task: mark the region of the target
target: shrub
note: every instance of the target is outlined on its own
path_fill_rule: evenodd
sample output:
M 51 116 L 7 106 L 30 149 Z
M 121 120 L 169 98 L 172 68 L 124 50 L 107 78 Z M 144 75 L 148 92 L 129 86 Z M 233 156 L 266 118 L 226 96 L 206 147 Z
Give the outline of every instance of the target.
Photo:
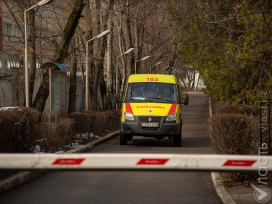
M 70 144 L 73 140 L 73 136 L 74 136 L 76 132 L 75 129 L 74 119 L 68 118 L 60 118 L 57 122 L 53 123 L 50 124 L 50 135 L 49 132 L 49 123 L 47 122 L 38 123 L 35 127 L 35 131 L 36 137 L 45 139 L 45 147 L 44 147 L 46 152 L 54 152 L 60 149 L 60 148 L 64 150 L 65 150 L 65 146 Z
M 213 111 L 214 111 L 213 114 L 233 113 L 238 114 L 244 114 L 250 116 L 257 116 L 259 115 L 258 108 L 253 106 L 247 105 L 228 105 L 216 104 Z
M 224 113 L 214 115 L 209 119 L 207 123 L 209 135 L 211 142 L 216 153 L 223 154 L 237 154 L 256 155 L 258 154 L 260 137 L 259 130 L 259 117 L 251 117 L 244 114 Z M 250 181 L 258 176 L 257 174 L 239 173 L 221 173 L 224 182 L 243 181 Z M 268 134 L 263 134 L 263 141 L 266 142 L 268 141 Z M 221 110 L 230 110 L 227 107 L 226 109 L 222 108 Z
M 31 152 L 35 141 L 35 138 L 33 134 L 33 128 L 40 118 L 41 114 L 40 112 L 33 108 L 20 107 L 14 108 L 3 111 L 0 111 L 0 152 Z
M 236 114 L 230 113 L 228 114 L 217 114 L 211 117 L 208 121 L 208 126 L 209 136 L 212 144 L 216 152 L 220 154 L 258 154 L 259 136 L 258 117 L 250 117 L 246 115 Z
M 43 143 L 45 152 L 53 152 L 60 149 L 65 150 L 65 146 L 72 143 L 76 133 L 87 133 L 100 134 L 106 130 L 110 130 L 117 127 L 120 127 L 120 119 L 121 113 L 120 109 L 116 110 L 100 112 L 88 111 L 89 112 L 73 113 L 67 116 L 69 118 L 61 118 L 56 122 L 50 124 L 50 136 L 49 133 L 49 123 L 45 122 L 39 123 L 41 114 L 36 109 L 23 107 L 19 107 L 2 111 L 0 111 L 0 152 L 32 152 L 37 139 L 45 139 L 45 143 Z
M 99 112 L 92 111 L 80 112 L 75 112 L 68 115 L 68 118 L 72 118 L 75 119 L 75 124 L 76 132 L 79 133 L 89 133 L 91 132 L 95 134 L 99 134 L 105 130 L 105 129 L 109 129 L 117 127 L 121 126 L 120 125 L 120 121 L 121 113 L 120 109 L 116 109 L 118 110 L 114 110 Z

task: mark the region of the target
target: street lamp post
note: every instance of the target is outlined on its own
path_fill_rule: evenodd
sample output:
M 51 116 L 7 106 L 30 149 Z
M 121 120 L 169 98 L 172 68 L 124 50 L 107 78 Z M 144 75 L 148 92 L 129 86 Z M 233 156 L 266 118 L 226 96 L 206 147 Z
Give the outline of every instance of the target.
M 27 32 L 27 17 L 26 13 L 31 10 L 38 6 L 42 6 L 50 3 L 54 0 L 43 0 L 29 8 L 24 11 L 24 19 L 25 37 L 25 87 L 26 103 L 26 107 L 30 107 L 29 98 L 29 79 L 28 62 L 28 46 L 27 41 L 28 37 Z
M 159 65 L 163 62 L 159 62 L 156 64 L 151 66 L 150 69 L 150 74 L 151 72 L 151 68 L 157 65 Z
M 95 37 L 91 39 L 86 42 L 86 81 L 85 79 L 86 83 L 85 85 L 86 87 L 86 91 L 85 95 L 86 99 L 85 98 L 86 102 L 86 111 L 88 111 L 88 101 L 89 85 L 89 76 L 88 78 L 89 73 L 88 60 L 88 42 L 89 42 L 98 38 L 100 38 L 108 34 L 109 32 L 110 34 L 110 30 L 106 30 Z
M 151 57 L 149 56 L 147 56 L 135 62 L 135 75 L 137 73 L 136 69 L 137 69 L 136 63 L 140 61 L 146 60 L 147 59 Z
M 134 50 L 134 48 L 131 48 L 129 49 L 122 54 L 118 56 L 117 55 L 116 62 L 116 96 L 118 93 L 118 58 L 123 55 L 127 54 Z M 116 110 L 118 107 L 118 103 L 116 103 Z

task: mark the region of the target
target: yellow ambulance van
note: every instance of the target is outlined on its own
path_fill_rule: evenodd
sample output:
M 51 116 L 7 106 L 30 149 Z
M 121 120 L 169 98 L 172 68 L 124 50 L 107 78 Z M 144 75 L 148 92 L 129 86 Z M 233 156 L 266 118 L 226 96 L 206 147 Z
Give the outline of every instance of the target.
M 181 116 L 182 112 L 182 104 L 187 105 L 189 100 L 188 95 L 182 95 L 178 82 L 175 76 L 171 75 L 153 74 L 136 74 L 129 77 L 123 93 L 122 99 L 117 95 L 117 101 L 122 102 L 122 110 L 120 136 L 120 145 L 126 145 L 128 140 L 132 140 L 133 136 L 155 137 L 157 139 L 162 139 L 167 136 L 174 141 L 174 146 L 181 147 L 182 125 L 182 120 Z

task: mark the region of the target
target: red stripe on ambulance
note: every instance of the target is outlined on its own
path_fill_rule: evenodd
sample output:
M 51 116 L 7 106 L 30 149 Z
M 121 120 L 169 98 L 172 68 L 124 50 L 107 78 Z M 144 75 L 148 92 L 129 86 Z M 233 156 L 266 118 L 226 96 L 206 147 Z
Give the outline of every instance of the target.
M 130 103 L 126 103 L 126 111 L 132 114 L 133 116 L 133 113 Z
M 172 104 L 172 105 L 169 111 L 167 116 L 168 116 L 172 113 L 176 112 L 176 107 L 177 105 L 176 104 Z

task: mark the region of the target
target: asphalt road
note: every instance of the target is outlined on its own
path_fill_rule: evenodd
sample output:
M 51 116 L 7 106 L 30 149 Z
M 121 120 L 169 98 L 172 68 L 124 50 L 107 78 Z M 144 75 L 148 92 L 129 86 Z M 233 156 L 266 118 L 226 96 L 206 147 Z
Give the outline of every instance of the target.
M 59 172 L 49 173 L 39 178 L 28 183 L 21 187 L 0 196 L 0 203 L 14 204 L 25 203 L 31 204 L 58 203 L 72 204 L 73 203 L 117 204 L 138 203 L 158 204 L 185 203 L 201 203 L 214 204 L 221 203 L 216 194 L 209 172 L 151 172 L 135 171 L 131 172 L 117 171 L 91 171 L 89 172 Z M 209 140 L 205 124 L 207 118 L 209 113 L 208 108 L 208 97 L 204 95 L 190 95 L 190 104 L 187 106 L 183 106 L 183 132 L 182 147 L 173 147 L 173 140 L 164 139 L 159 141 L 152 138 L 137 137 L 125 146 L 119 146 L 119 136 L 92 149 L 89 153 L 175 153 L 188 154 L 192 153 L 207 154 L 213 154 L 214 152 Z

